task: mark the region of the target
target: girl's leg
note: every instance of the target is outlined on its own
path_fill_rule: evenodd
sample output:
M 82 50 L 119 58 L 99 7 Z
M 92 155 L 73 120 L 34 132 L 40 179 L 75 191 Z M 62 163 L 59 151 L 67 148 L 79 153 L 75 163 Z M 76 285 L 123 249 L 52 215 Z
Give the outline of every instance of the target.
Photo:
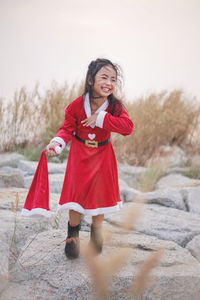
M 92 217 L 92 221 L 91 230 L 90 241 L 92 244 L 95 250 L 96 254 L 98 254 L 102 252 L 103 243 L 102 228 L 102 224 L 104 217 L 104 215 L 97 215 Z
M 96 227 L 102 226 L 103 218 L 104 220 L 104 215 L 98 215 L 96 216 L 92 216 L 92 224 Z
M 80 224 L 81 216 L 81 214 L 80 213 L 73 210 L 69 210 L 69 222 L 71 226 L 76 226 Z
M 68 258 L 77 258 L 79 255 L 80 249 L 79 232 L 80 228 L 80 224 L 81 214 L 75 211 L 71 210 L 70 209 L 69 214 L 68 231 L 68 235 L 66 241 L 65 249 L 65 253 Z

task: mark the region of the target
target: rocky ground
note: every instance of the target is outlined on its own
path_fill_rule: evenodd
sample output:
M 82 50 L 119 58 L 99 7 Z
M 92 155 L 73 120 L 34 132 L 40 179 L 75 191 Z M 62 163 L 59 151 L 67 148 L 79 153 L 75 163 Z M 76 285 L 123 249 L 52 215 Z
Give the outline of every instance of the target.
M 153 279 L 149 279 L 143 294 L 145 300 L 196 300 L 200 298 L 200 180 L 195 180 L 183 175 L 189 170 L 185 166 L 185 157 L 173 155 L 173 160 L 163 176 L 157 183 L 154 191 L 144 193 L 136 189 L 139 178 L 146 172 L 146 168 L 119 164 L 120 192 L 125 206 L 119 213 L 105 216 L 104 227 L 112 234 L 106 239 L 103 252 L 98 259 L 104 262 L 112 262 L 114 255 L 119 255 L 119 262 L 123 257 L 120 251 L 127 248 L 131 251 L 122 268 L 114 276 L 110 284 L 110 294 L 109 299 L 141 299 L 127 293 L 128 287 L 137 280 L 137 275 L 143 264 L 153 253 L 160 249 L 165 249 L 157 265 L 151 272 Z M 72 261 L 65 258 L 64 249 L 68 219 L 67 212 L 56 214 L 56 210 L 65 170 L 66 163 L 61 164 L 49 163 L 50 183 L 50 207 L 53 213 L 50 219 L 21 218 L 20 212 L 25 200 L 37 163 L 26 161 L 22 156 L 13 153 L 0 155 L 0 274 L 0 299 L 4 300 L 47 299 L 63 300 L 68 299 L 95 299 L 95 291 L 91 274 L 87 261 L 82 252 L 79 259 Z M 137 208 L 135 203 L 142 198 L 145 202 L 141 209 L 138 218 L 134 217 L 133 224 L 129 230 L 123 230 L 121 226 Z M 91 219 L 87 217 L 82 220 L 81 242 L 82 250 L 89 239 L 89 232 Z M 199 167 L 199 158 L 195 157 L 196 166 Z M 19 199 L 19 206 L 15 207 Z

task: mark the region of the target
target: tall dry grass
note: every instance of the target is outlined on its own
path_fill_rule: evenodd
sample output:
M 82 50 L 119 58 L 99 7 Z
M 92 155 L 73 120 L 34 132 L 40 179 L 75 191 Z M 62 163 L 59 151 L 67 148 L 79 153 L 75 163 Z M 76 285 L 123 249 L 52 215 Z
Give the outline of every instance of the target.
M 186 97 L 182 90 L 175 90 L 169 93 L 167 91 L 157 94 L 152 94 L 144 98 L 138 98 L 135 102 L 126 104 L 130 116 L 135 126 L 133 134 L 127 137 L 118 137 L 114 144 L 117 154 L 125 160 L 128 160 L 136 165 L 142 165 L 154 155 L 159 147 L 163 145 L 176 145 L 182 147 L 185 151 L 193 153 L 199 151 L 199 140 L 198 138 L 200 130 L 200 105 L 195 99 Z
M 178 145 L 188 152 L 195 153 L 199 153 L 200 143 L 198 138 L 200 130 L 200 124 L 199 119 L 200 107 L 197 101 L 192 98 L 186 97 L 182 90 L 175 90 L 170 93 L 166 91 L 156 94 L 152 94 L 146 97 L 142 97 L 131 103 L 125 103 L 130 116 L 134 123 L 135 127 L 133 134 L 127 137 L 113 134 L 113 145 L 119 160 L 128 162 L 137 165 L 142 165 L 154 155 L 159 147 L 163 145 Z M 58 129 L 63 124 L 65 107 L 73 100 L 83 93 L 83 83 L 74 85 L 72 88 L 66 83 L 60 86 L 54 81 L 50 87 L 42 96 L 39 91 L 39 87 L 37 84 L 31 93 L 24 88 L 20 89 L 20 91 L 15 93 L 13 100 L 8 103 L 0 99 L 0 118 L 1 146 L 0 151 L 11 151 L 18 147 L 42 147 L 48 143 L 51 138 L 55 135 Z
M 36 147 L 43 147 L 54 135 L 63 122 L 64 120 L 64 110 L 71 101 L 81 95 L 83 90 L 83 83 L 79 84 L 75 84 L 71 87 L 66 83 L 60 86 L 54 81 L 44 94 L 41 94 L 38 83 L 30 93 L 24 86 L 19 91 L 15 93 L 12 101 L 4 101 L 0 98 L 0 123 L 1 141 L 0 152 L 12 151 L 17 148 Z

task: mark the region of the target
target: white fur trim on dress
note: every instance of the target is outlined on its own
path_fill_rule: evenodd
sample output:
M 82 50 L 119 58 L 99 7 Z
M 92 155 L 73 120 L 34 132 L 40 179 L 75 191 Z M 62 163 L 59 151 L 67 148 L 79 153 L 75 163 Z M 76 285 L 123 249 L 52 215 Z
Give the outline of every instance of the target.
M 106 207 L 94 209 L 85 209 L 79 204 L 74 202 L 70 202 L 62 205 L 58 205 L 58 207 L 57 211 L 64 210 L 73 210 L 85 215 L 96 216 L 96 215 L 105 214 L 113 213 L 119 211 L 122 206 L 122 201 L 117 204 L 117 205 L 110 207 Z
M 89 93 L 86 93 L 84 99 L 84 107 L 87 118 L 91 117 L 91 108 L 90 104 Z M 98 112 L 104 111 L 106 110 L 109 104 L 108 99 L 106 99 L 106 101 L 97 109 L 95 113 L 100 113 Z M 90 127 L 94 128 L 96 124 L 91 124 Z
M 41 208 L 35 208 L 31 210 L 30 210 L 23 208 L 21 212 L 21 216 L 28 217 L 43 217 L 50 218 L 51 216 L 51 212 L 48 210 Z
M 66 145 L 66 144 L 62 138 L 58 137 L 54 137 L 51 141 L 51 142 L 55 142 L 54 141 L 59 143 L 60 145 L 61 143 L 61 150 L 63 151 Z
M 100 113 L 99 111 L 96 121 L 96 126 L 102 128 L 103 128 L 103 124 L 105 116 L 107 113 L 108 112 L 102 111 Z

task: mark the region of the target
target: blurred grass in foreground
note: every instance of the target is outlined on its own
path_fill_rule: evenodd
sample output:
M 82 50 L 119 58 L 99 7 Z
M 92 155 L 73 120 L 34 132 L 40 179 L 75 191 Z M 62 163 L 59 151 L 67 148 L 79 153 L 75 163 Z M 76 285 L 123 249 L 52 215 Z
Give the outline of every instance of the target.
M 155 154 L 157 149 L 162 145 L 179 146 L 185 151 L 191 155 L 200 153 L 199 130 L 199 120 L 200 106 L 196 100 L 186 97 L 182 90 L 175 90 L 170 93 L 166 91 L 156 94 L 151 94 L 146 97 L 137 98 L 133 103 L 126 102 L 125 105 L 132 120 L 135 126 L 133 134 L 126 137 L 116 134 L 112 135 L 113 144 L 118 160 L 136 165 L 144 165 Z M 15 93 L 12 101 L 8 102 L 0 98 L 0 121 L 1 143 L 0 152 L 12 151 L 20 149 L 26 152 L 24 149 L 29 149 L 30 154 L 29 155 L 30 159 L 35 157 L 35 152 L 41 151 L 55 134 L 64 121 L 64 110 L 68 104 L 83 93 L 83 83 L 77 84 L 71 87 L 66 83 L 60 86 L 55 82 L 48 88 L 42 97 L 37 84 L 31 93 L 23 87 L 20 91 Z

